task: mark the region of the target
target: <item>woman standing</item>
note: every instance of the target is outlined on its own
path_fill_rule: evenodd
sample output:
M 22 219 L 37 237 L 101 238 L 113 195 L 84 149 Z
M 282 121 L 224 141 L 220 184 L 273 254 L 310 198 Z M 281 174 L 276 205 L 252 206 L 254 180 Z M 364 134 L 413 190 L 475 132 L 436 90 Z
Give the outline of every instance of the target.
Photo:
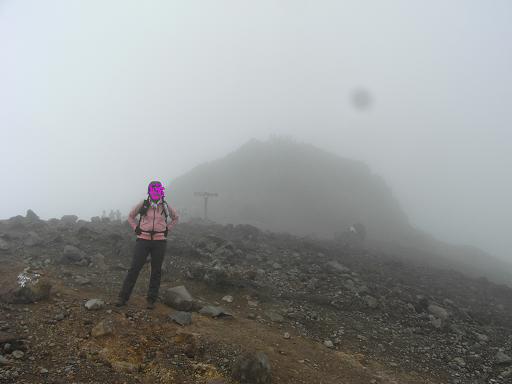
M 118 300 L 115 305 L 119 307 L 125 305 L 130 296 L 139 274 L 146 261 L 149 254 L 151 255 L 151 269 L 150 282 L 147 294 L 147 309 L 153 309 L 158 295 L 161 277 L 161 269 L 165 253 L 167 241 L 167 234 L 176 224 L 179 218 L 175 210 L 171 207 L 169 207 L 164 199 L 164 188 L 160 181 L 152 181 L 148 186 L 148 197 L 133 208 L 129 214 L 128 221 L 137 236 L 135 248 L 131 266 L 124 280 L 122 288 L 119 294 Z M 167 222 L 168 217 L 172 218 L 169 224 Z M 138 223 L 135 217 L 139 215 Z

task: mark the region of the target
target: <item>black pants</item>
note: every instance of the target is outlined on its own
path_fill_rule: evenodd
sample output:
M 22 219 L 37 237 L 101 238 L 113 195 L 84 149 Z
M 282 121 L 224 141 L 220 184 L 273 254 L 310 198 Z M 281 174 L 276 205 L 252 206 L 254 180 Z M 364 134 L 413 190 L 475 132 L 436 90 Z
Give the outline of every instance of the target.
M 137 239 L 131 266 L 126 276 L 121 290 L 118 297 L 122 300 L 127 301 L 130 296 L 139 274 L 146 261 L 148 254 L 151 254 L 151 269 L 150 282 L 147 297 L 148 301 L 156 302 L 160 285 L 161 277 L 161 269 L 165 253 L 167 242 L 166 240 L 151 240 Z

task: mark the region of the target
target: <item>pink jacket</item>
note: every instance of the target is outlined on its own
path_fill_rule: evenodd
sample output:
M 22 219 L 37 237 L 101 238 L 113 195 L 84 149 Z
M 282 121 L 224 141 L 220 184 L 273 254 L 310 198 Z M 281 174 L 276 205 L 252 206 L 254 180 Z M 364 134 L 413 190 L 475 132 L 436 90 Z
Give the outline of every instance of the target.
M 162 203 L 159 201 L 157 208 L 149 207 L 147 213 L 141 218 L 140 227 L 142 231 L 165 231 L 166 227 L 165 216 Z M 139 221 L 136 217 L 143 204 L 143 200 L 131 210 L 128 216 L 128 221 L 133 230 L 137 227 Z M 169 232 L 177 224 L 179 217 L 175 209 L 169 206 L 169 218 L 170 222 L 166 225 Z M 151 240 L 151 233 L 143 232 L 136 237 L 147 240 Z M 166 240 L 164 233 L 157 233 L 153 235 L 153 240 Z

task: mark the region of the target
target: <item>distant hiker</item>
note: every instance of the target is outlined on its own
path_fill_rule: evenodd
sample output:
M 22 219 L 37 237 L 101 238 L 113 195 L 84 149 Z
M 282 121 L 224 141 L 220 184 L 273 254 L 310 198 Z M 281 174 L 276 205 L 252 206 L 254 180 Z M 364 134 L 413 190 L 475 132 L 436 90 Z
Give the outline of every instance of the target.
M 366 230 L 364 226 L 360 223 L 357 223 L 353 225 L 349 229 L 351 233 L 352 233 L 362 242 L 365 240 L 366 236 Z
M 129 298 L 138 277 L 140 271 L 144 265 L 149 254 L 151 254 L 151 269 L 150 282 L 147 297 L 147 309 L 153 309 L 157 298 L 161 279 L 161 270 L 166 248 L 167 241 L 166 238 L 168 233 L 176 224 L 178 220 L 178 216 L 176 210 L 169 206 L 164 199 L 164 188 L 159 181 L 152 181 L 148 186 L 148 197 L 133 208 L 128 215 L 128 222 L 137 235 L 135 248 L 131 266 L 126 276 L 116 304 L 119 307 L 125 305 Z M 167 223 L 168 216 L 171 218 L 171 222 Z M 136 219 L 136 215 L 140 215 L 137 223 Z

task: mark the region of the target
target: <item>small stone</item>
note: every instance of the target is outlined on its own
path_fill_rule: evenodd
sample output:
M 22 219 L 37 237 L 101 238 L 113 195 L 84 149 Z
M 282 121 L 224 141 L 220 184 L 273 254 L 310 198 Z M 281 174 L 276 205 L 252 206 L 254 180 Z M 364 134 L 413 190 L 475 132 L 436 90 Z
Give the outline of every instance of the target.
M 30 220 L 31 221 L 38 221 L 39 219 L 38 215 L 31 209 L 28 209 L 26 213 L 26 218 Z
M 495 360 L 497 364 L 502 365 L 507 365 L 511 363 L 512 363 L 512 358 L 500 350 L 497 353 L 495 356 Z
M 87 278 L 79 275 L 74 278 L 75 282 L 80 285 L 84 285 L 91 284 L 91 281 Z
M 75 224 L 78 219 L 79 218 L 75 215 L 65 215 L 61 217 L 61 221 L 66 224 Z
M 10 246 L 10 244 L 5 240 L 1 238 L 0 239 L 0 250 L 6 251 L 9 250 Z
M 13 351 L 11 355 L 16 359 L 20 359 L 23 358 L 24 354 L 25 353 L 19 350 L 14 350 L 16 351 Z
M 432 318 L 430 322 L 433 327 L 437 329 L 440 329 L 442 326 L 442 320 L 438 318 Z
M 489 337 L 487 335 L 483 334 L 475 333 L 475 334 L 477 338 L 480 342 L 487 342 L 489 341 Z
M 200 309 L 199 313 L 204 315 L 208 315 L 215 318 L 220 317 L 230 317 L 234 316 L 232 314 L 221 307 L 211 306 L 205 306 Z
M 443 308 L 434 304 L 430 304 L 428 307 L 428 310 L 429 312 L 442 320 L 446 320 L 449 316 L 448 312 Z
M 351 272 L 350 271 L 350 269 L 344 266 L 338 262 L 333 260 L 333 261 L 328 262 L 326 265 L 328 268 L 336 272 L 343 273 Z
M 164 290 L 162 294 L 162 301 L 167 305 L 177 310 L 182 311 L 192 311 L 197 309 L 197 305 L 191 294 L 188 291 L 185 286 L 181 285 Z
M 227 295 L 223 297 L 222 300 L 223 301 L 225 301 L 229 303 L 232 303 L 234 299 L 233 300 L 233 296 L 229 295 Z
M 453 362 L 459 366 L 461 367 L 465 367 L 466 365 L 466 363 L 464 359 L 460 357 L 457 357 L 453 359 Z
M 378 300 L 373 297 L 369 295 L 366 295 L 364 298 L 364 300 L 367 306 L 373 309 L 374 307 L 375 309 L 378 305 Z
M 48 369 L 44 368 L 41 368 L 40 370 L 40 374 L 45 374 L 49 372 Z
M 268 357 L 265 353 L 261 352 L 255 353 L 247 353 L 243 355 L 235 362 L 232 373 L 233 378 L 239 382 L 246 383 L 270 384 L 272 380 L 271 375 L 271 369 Z
M 65 316 L 65 314 L 63 313 L 59 313 L 55 316 L 55 320 L 59 321 L 64 320 Z
M 334 344 L 333 343 L 331 340 L 325 340 L 323 344 L 327 347 L 330 348 L 334 348 Z
M 285 339 L 290 339 L 291 335 L 290 337 L 290 333 L 286 332 L 285 332 L 283 336 Z
M 105 304 L 103 300 L 99 299 L 89 299 L 85 304 L 85 308 L 89 310 L 96 310 L 103 309 L 105 306 Z
M 94 327 L 91 332 L 91 336 L 95 337 L 99 337 L 113 334 L 113 324 L 111 320 L 103 320 Z
M 192 316 L 190 312 L 187 312 L 179 311 L 169 316 L 171 320 L 182 326 L 186 325 L 190 325 L 192 322 Z
M 280 323 L 284 321 L 284 317 L 280 314 L 274 311 L 267 311 L 266 310 L 265 315 L 268 316 L 271 321 L 274 322 Z
M 248 306 L 253 308 L 258 306 L 258 302 L 256 301 L 248 300 Z
M 113 369 L 119 372 L 136 373 L 139 369 L 140 368 L 136 365 L 128 362 L 122 361 L 114 361 L 110 363 Z

